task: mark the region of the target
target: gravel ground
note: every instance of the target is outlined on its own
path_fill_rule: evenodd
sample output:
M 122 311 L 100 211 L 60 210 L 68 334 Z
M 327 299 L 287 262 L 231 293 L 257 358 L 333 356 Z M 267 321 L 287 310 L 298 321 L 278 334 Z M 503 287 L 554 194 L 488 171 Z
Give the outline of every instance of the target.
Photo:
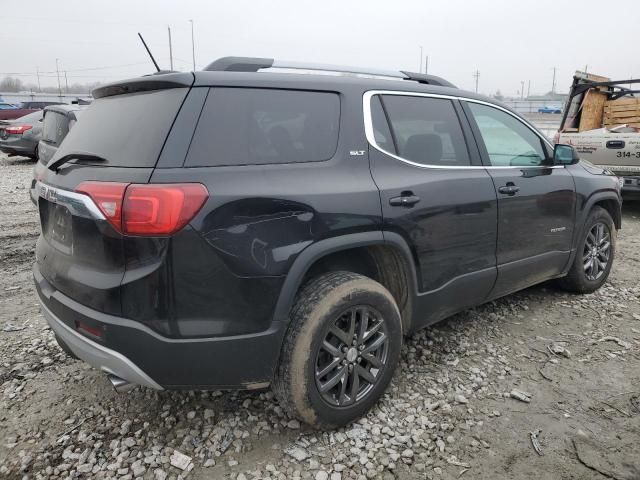
M 270 392 L 159 392 L 138 388 L 126 394 L 115 394 L 104 375 L 68 357 L 59 349 L 37 306 L 30 273 L 39 226 L 35 209 L 27 197 L 33 164 L 23 159 L 0 158 L 0 422 L 0 478 L 80 478 L 161 479 L 250 478 L 335 480 L 344 479 L 475 478 L 640 479 L 640 216 L 640 204 L 626 203 L 618 253 L 611 280 L 597 293 L 585 296 L 569 295 L 544 284 L 459 314 L 406 340 L 400 367 L 388 392 L 366 417 L 346 428 L 328 432 L 315 431 L 285 416 Z M 537 438 L 541 455 L 533 449 Z

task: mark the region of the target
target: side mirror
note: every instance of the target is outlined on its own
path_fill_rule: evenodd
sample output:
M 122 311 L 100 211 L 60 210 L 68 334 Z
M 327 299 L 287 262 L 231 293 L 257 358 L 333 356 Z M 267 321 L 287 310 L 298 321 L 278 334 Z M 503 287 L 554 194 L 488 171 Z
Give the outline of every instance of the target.
M 573 146 L 562 144 L 555 144 L 554 150 L 553 161 L 554 165 L 572 165 L 578 163 L 580 159 L 578 153 Z

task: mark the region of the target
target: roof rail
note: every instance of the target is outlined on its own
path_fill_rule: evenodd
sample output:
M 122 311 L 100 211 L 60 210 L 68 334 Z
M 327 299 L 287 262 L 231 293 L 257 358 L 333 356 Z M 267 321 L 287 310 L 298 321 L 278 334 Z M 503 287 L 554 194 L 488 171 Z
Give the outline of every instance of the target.
M 239 57 L 224 57 L 216 60 L 203 69 L 206 71 L 258 72 L 263 69 L 274 68 L 300 70 L 323 71 L 330 72 L 347 73 L 416 81 L 422 83 L 456 88 L 455 86 L 446 80 L 436 76 L 403 71 L 386 70 L 357 67 L 299 62 L 275 60 L 271 58 Z
M 426 84 L 442 86 L 446 87 L 457 88 L 454 84 L 441 77 L 433 75 L 418 73 L 414 72 L 402 71 L 401 73 L 405 74 L 407 80 L 417 81 L 417 82 Z

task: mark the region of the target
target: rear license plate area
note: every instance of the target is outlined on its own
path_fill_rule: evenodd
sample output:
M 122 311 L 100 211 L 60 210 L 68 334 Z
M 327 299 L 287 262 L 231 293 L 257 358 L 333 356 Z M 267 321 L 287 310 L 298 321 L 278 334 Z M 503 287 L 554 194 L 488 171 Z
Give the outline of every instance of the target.
M 72 254 L 73 241 L 72 222 L 72 215 L 66 207 L 56 204 L 50 204 L 48 232 L 49 232 L 48 238 L 51 244 L 61 251 L 68 254 Z

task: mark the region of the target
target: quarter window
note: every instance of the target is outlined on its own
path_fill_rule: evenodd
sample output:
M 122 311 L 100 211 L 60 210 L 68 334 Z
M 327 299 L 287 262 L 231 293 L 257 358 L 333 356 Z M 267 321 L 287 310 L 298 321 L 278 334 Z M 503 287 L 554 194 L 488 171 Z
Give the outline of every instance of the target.
M 209 93 L 188 154 L 185 165 L 191 167 L 202 166 L 245 165 L 326 161 L 335 154 L 338 139 L 340 108 L 339 96 L 335 93 L 286 90 L 242 88 L 212 88 Z
M 524 124 L 511 115 L 495 108 L 480 104 L 469 102 L 467 104 L 472 113 L 485 145 L 491 166 L 537 166 L 547 163 L 547 157 L 540 137 Z
M 372 98 L 372 117 L 375 140 L 379 147 L 404 159 L 424 165 L 443 166 L 469 166 L 470 161 L 461 126 L 452 102 L 447 99 L 399 95 L 382 95 L 381 101 L 389 120 L 393 149 L 389 145 L 381 123 L 380 112 L 375 103 L 376 97 Z M 380 143 L 384 137 L 385 143 Z

